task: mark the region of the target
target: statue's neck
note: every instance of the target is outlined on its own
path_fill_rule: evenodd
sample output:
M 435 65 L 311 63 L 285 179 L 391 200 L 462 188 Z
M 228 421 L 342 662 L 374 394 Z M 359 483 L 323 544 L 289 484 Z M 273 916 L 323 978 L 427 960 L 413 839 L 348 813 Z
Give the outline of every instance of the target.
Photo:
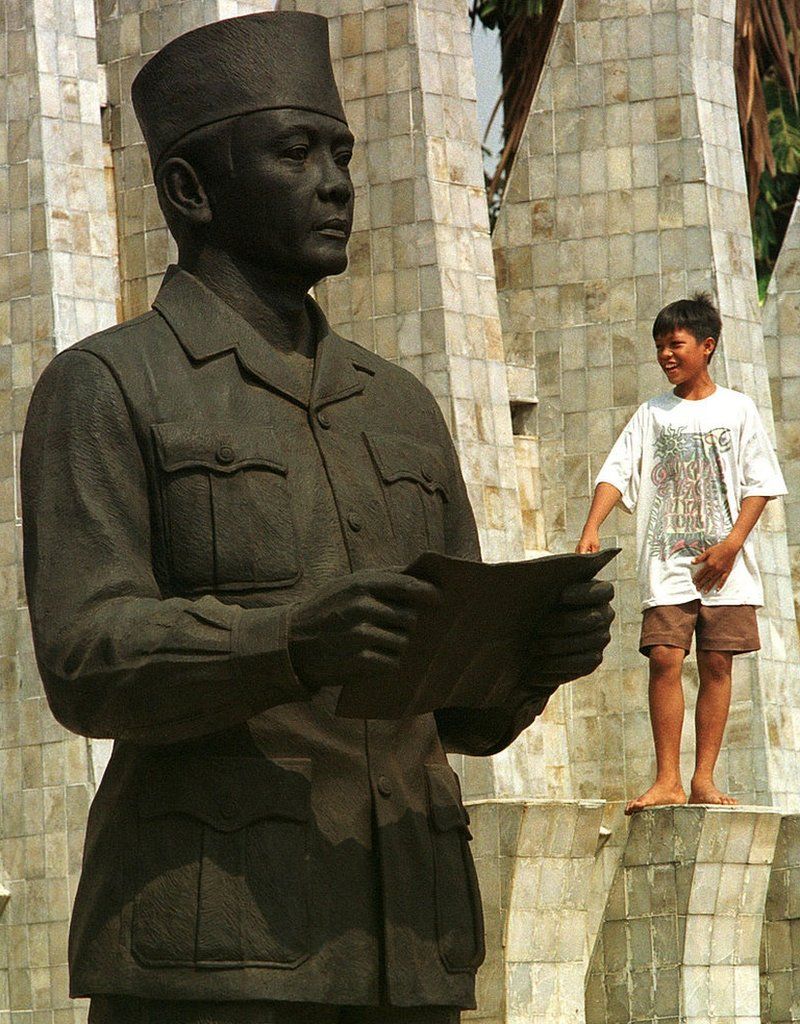
M 315 335 L 306 302 L 308 284 L 271 276 L 258 268 L 237 260 L 225 253 L 206 251 L 197 254 L 190 262 L 180 260 L 180 265 L 191 273 L 248 321 L 270 344 L 284 351 L 294 351 L 309 357 L 314 355 Z

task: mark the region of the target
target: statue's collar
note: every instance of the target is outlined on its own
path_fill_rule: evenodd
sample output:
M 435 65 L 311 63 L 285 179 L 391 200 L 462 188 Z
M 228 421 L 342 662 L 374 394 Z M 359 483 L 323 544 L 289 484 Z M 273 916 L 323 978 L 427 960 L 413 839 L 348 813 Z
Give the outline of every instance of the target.
M 362 391 L 366 380 L 374 371 L 352 360 L 351 346 L 331 330 L 321 309 L 312 299 L 308 300 L 317 335 L 317 352 L 311 401 L 307 392 L 307 377 L 299 373 L 293 360 L 263 338 L 255 328 L 194 276 L 179 267 L 169 266 L 153 306 L 167 321 L 184 349 L 193 361 L 201 362 L 227 351 L 235 351 L 240 364 L 269 387 L 291 398 L 300 404 L 317 407 Z

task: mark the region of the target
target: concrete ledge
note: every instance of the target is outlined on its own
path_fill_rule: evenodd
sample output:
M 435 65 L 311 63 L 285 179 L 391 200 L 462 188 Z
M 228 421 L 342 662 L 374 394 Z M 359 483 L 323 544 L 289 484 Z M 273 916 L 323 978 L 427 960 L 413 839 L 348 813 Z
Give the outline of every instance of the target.
M 733 1024 L 759 1024 L 759 960 L 762 920 L 781 815 L 771 808 L 694 806 L 655 808 L 633 816 L 622 862 L 612 885 L 586 985 L 586 1024 L 627 1024 L 655 1021 L 665 1024 L 708 1024 L 711 1020 Z

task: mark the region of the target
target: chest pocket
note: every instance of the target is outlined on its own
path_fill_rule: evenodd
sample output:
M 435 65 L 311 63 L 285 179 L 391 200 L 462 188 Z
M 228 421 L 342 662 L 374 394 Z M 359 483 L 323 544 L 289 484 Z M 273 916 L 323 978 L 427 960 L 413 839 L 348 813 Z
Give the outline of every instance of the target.
M 411 560 L 424 550 L 445 551 L 444 523 L 444 505 L 448 501 L 446 465 L 438 448 L 407 436 L 370 434 L 365 436 L 365 440 L 382 481 L 396 540 L 405 558 Z
M 172 584 L 181 593 L 215 590 L 243 591 L 292 585 L 300 574 L 286 465 L 268 432 L 183 421 L 156 424 L 152 427 L 159 471 L 159 483 L 168 567 Z

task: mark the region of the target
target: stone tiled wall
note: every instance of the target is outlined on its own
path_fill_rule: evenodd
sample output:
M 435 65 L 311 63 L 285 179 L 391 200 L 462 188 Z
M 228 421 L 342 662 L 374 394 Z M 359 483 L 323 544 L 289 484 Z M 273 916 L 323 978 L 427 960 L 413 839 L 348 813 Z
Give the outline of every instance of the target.
M 800 203 L 793 212 L 768 289 L 763 309 L 765 343 L 778 447 L 789 493 L 785 501 L 787 538 L 789 547 L 796 612 L 800 607 L 800 500 Z
M 108 211 L 100 126 L 100 98 L 92 0 L 7 0 L 0 10 L 0 196 L 0 880 L 9 897 L 0 917 L 0 1020 L 23 1024 L 63 1024 L 84 1019 L 84 1008 L 68 999 L 67 938 L 69 910 L 80 864 L 85 818 L 94 781 L 87 740 L 66 734 L 53 720 L 44 700 L 33 657 L 21 571 L 19 504 L 15 477 L 21 433 L 31 388 L 41 370 L 58 349 L 116 320 L 115 227 Z
M 643 811 L 633 818 L 623 859 L 612 886 L 586 986 L 586 1024 L 628 1024 L 657 1021 L 666 1024 L 704 1024 L 711 1021 L 759 1024 L 759 955 L 762 920 L 772 860 L 781 819 L 779 813 L 767 808 L 677 807 Z
M 800 1020 L 800 815 L 787 815 L 782 820 L 768 887 L 761 953 L 761 1019 L 764 1024 L 787 1024 Z
M 713 366 L 718 381 L 751 393 L 771 429 L 771 405 L 756 293 L 732 68 L 734 1 L 676 0 L 566 0 L 493 238 L 506 357 L 511 367 L 535 367 L 539 402 L 533 430 L 540 444 L 542 509 L 548 548 L 572 550 L 588 510 L 594 477 L 616 436 L 640 401 L 667 389 L 653 354 L 650 326 L 659 307 L 701 286 L 716 294 L 725 325 L 722 346 Z M 764 515 L 758 545 L 768 603 L 761 617 L 762 653 L 737 660 L 728 740 L 719 765 L 720 782 L 748 801 L 793 804 L 800 798 L 797 643 L 781 505 L 775 501 Z M 604 532 L 606 543 L 620 542 L 624 549 L 613 570 L 619 583 L 614 642 L 601 669 L 588 684 L 575 684 L 566 691 L 569 760 L 575 796 L 630 797 L 650 783 L 652 770 L 645 663 L 637 651 L 640 615 L 635 576 L 635 525 L 632 518 L 615 511 Z M 683 765 L 690 775 L 693 740 L 688 714 Z M 697 681 L 690 667 L 686 684 L 690 697 Z

